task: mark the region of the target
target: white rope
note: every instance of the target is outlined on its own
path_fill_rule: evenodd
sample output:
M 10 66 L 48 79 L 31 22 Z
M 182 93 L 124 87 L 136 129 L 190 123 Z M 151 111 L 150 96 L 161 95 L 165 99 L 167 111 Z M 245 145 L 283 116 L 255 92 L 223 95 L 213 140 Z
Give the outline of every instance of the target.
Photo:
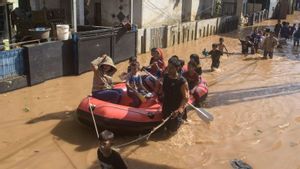
M 94 115 L 93 109 L 92 106 L 94 106 L 90 104 L 90 96 L 88 96 L 88 102 L 89 108 L 93 121 L 94 126 L 97 136 L 98 140 L 100 137 L 97 126 L 96 121 Z
M 132 144 L 141 140 L 146 139 L 146 141 L 148 141 L 151 135 L 154 133 L 159 129 L 167 122 L 170 120 L 173 114 L 172 112 L 170 115 L 171 116 L 169 116 L 165 119 L 164 119 L 162 123 L 161 123 L 157 126 L 151 130 L 152 131 L 147 134 L 136 139 L 120 145 L 115 146 L 114 148 L 118 149 Z

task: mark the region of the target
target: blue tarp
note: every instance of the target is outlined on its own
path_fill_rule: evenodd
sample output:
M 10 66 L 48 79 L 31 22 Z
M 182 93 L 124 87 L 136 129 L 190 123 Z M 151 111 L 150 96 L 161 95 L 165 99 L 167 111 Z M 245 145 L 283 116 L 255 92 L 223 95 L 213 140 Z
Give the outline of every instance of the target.
M 24 75 L 24 65 L 23 52 L 23 48 L 17 48 L 15 49 L 14 49 L 6 51 L 0 51 L 0 80 L 14 76 Z

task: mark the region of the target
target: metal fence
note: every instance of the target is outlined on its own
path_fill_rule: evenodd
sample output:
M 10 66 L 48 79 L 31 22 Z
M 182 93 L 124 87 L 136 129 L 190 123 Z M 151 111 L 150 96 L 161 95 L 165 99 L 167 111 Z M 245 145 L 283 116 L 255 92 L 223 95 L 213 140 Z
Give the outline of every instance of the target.
M 24 67 L 23 52 L 23 48 L 17 48 L 15 49 L 14 49 L 6 51 L 0 51 L 0 80 L 14 76 L 23 75 L 24 73 Z

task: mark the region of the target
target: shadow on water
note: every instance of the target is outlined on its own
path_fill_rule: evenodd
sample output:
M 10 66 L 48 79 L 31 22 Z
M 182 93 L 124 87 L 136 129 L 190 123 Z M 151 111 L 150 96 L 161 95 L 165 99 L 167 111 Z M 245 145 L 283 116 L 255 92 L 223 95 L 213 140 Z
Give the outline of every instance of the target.
M 276 85 L 274 86 L 262 87 L 246 89 L 237 90 L 233 90 L 221 92 L 214 92 L 210 93 L 209 102 L 209 107 L 219 106 L 224 105 L 229 105 L 248 101 L 252 101 L 261 99 L 265 99 L 279 96 L 283 96 L 298 93 L 300 92 L 300 83 L 294 83 L 290 84 Z
M 71 112 L 71 113 L 62 111 L 64 112 L 51 113 L 43 116 L 38 117 L 27 122 L 25 123 L 29 125 L 33 125 L 36 123 L 53 120 L 60 120 L 58 124 L 51 130 L 51 134 L 55 136 L 58 140 L 62 140 L 74 145 L 78 145 L 79 146 L 75 148 L 75 151 L 79 151 L 79 152 L 88 150 L 97 146 L 97 138 L 95 132 L 91 129 L 87 127 L 81 125 L 76 121 L 74 116 L 75 112 L 75 111 Z
M 56 126 L 51 130 L 51 134 L 55 136 L 58 140 L 62 140 L 69 143 L 73 145 L 78 145 L 74 150 L 80 152 L 87 151 L 98 146 L 97 136 L 93 125 L 89 126 L 84 125 L 80 123 L 76 120 L 75 111 L 71 112 L 72 113 L 66 112 L 62 112 L 52 113 L 38 117 L 25 123 L 28 125 L 33 125 L 37 123 L 53 120 L 60 120 Z M 116 134 L 114 144 L 119 145 L 130 142 L 140 137 L 145 135 L 146 133 L 141 134 L 143 135 L 138 135 L 138 133 L 133 134 L 131 133 L 127 135 L 124 133 L 120 134 Z M 150 140 L 153 141 L 160 141 L 165 140 L 170 138 L 170 135 L 165 135 L 163 130 L 160 129 L 151 135 Z M 142 147 L 148 146 L 146 139 L 144 139 L 133 143 L 129 145 L 134 146 L 136 148 L 129 150 L 133 152 Z M 121 147 L 121 152 L 126 151 L 128 146 Z
M 160 164 L 155 164 L 139 160 L 135 159 L 125 158 L 124 159 L 128 166 L 128 168 L 137 169 L 179 169 L 181 168 L 173 167 L 168 165 Z M 87 169 L 98 169 L 100 168 L 99 163 L 100 162 L 96 161 Z

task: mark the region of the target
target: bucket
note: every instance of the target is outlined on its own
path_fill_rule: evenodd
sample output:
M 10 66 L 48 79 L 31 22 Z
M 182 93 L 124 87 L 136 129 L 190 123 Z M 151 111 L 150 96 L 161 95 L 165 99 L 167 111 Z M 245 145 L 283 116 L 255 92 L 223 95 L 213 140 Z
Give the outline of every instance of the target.
M 9 41 L 8 39 L 4 39 L 3 42 L 4 46 L 4 50 L 10 50 L 10 46 Z
M 69 30 L 69 25 L 56 25 L 57 33 L 58 40 L 68 40 L 69 38 L 69 33 L 70 35 Z
M 29 29 L 29 32 L 31 36 L 35 39 L 49 39 L 50 35 L 51 28 L 40 27 L 36 27 L 38 28 Z

